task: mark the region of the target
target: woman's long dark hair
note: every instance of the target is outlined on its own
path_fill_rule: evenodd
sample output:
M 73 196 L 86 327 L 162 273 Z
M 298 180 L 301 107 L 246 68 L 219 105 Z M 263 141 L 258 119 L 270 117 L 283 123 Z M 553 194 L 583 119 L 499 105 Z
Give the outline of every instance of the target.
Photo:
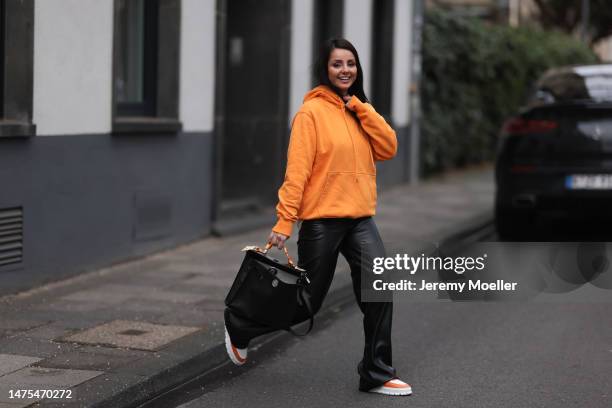
M 333 89 L 336 93 L 340 94 L 337 88 L 332 85 L 328 76 L 328 63 L 331 52 L 337 48 L 348 50 L 354 55 L 357 68 L 357 78 L 348 91 L 349 94 L 357 96 L 362 102 L 369 102 L 363 87 L 363 73 L 358 54 L 354 46 L 347 40 L 343 38 L 331 38 L 322 43 L 319 51 L 319 55 L 314 67 L 314 76 L 318 79 L 319 85 L 325 85 Z

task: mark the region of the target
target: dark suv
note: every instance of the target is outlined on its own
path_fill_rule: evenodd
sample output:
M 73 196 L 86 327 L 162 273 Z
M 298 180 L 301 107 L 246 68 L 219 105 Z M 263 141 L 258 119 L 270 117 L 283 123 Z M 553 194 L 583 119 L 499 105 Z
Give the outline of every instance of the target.
M 507 120 L 501 131 L 496 168 L 496 225 L 501 238 L 522 239 L 541 216 L 558 219 L 600 217 L 612 216 L 612 64 L 560 68 L 547 71 L 538 82 L 526 107 L 518 114 Z

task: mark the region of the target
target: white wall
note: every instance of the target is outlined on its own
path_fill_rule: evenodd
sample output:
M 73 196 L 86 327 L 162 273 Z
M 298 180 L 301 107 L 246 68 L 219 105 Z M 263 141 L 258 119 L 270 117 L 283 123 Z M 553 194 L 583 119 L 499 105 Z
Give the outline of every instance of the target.
M 214 127 L 215 75 L 216 0 L 182 0 L 181 11 L 181 37 L 180 88 L 179 115 L 185 131 L 211 131 Z
M 312 53 L 314 0 L 293 0 L 292 5 L 291 59 L 290 78 L 290 88 L 289 121 L 291 121 L 296 112 L 299 110 L 306 92 L 311 89 L 311 79 Z
M 372 0 L 345 0 L 344 5 L 344 18 L 343 22 L 344 28 L 344 37 L 354 45 L 359 55 L 360 62 L 364 71 L 364 89 L 367 95 L 371 95 L 370 77 L 371 79 L 371 54 L 372 18 Z
M 413 25 L 412 12 L 412 6 L 413 0 L 395 0 L 394 10 L 393 59 L 391 96 L 392 100 L 392 110 L 391 114 L 393 122 L 395 126 L 404 126 L 408 125 L 410 118 L 410 107 L 411 57 L 412 29 Z
M 113 36 L 113 0 L 41 0 L 35 1 L 34 44 L 34 70 L 33 121 L 37 126 L 37 135 L 54 135 L 96 133 L 108 133 L 111 129 L 112 42 Z

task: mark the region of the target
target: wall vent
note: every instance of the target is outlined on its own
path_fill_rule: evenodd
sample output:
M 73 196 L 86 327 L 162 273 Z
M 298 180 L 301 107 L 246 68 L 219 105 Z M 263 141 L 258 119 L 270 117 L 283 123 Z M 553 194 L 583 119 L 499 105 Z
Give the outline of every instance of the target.
M 23 207 L 13 207 L 9 208 L 0 209 L 0 268 L 7 265 L 22 263 L 23 257 Z

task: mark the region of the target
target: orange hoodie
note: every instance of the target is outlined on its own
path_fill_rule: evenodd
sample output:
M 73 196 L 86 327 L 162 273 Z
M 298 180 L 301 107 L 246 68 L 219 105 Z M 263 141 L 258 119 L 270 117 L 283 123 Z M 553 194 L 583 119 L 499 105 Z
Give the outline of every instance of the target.
M 293 120 L 288 153 L 287 167 L 284 182 L 278 192 L 279 202 L 276 208 L 278 220 L 272 231 L 290 236 L 295 221 L 322 218 L 355 218 L 374 215 L 377 195 L 375 161 L 388 160 L 395 156 L 397 148 L 396 136 L 394 131 L 370 104 L 362 102 L 354 95 L 346 105 L 357 114 L 358 120 L 347 108 L 343 100 L 327 86 L 320 85 L 306 94 L 303 105 Z

